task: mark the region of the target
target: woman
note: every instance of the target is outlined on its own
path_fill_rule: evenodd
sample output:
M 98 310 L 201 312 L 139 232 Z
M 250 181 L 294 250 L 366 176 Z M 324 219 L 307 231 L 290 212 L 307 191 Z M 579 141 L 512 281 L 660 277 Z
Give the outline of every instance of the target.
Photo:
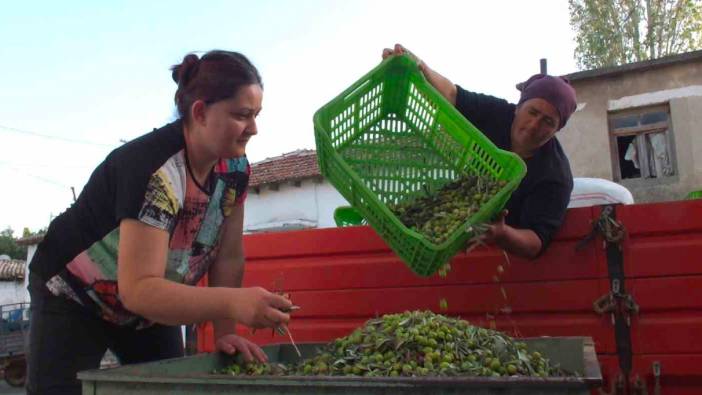
M 265 361 L 265 355 L 258 346 L 234 334 L 235 321 L 254 328 L 277 327 L 289 321 L 290 300 L 260 288 L 241 288 L 244 260 L 242 241 L 244 203 L 250 170 L 245 154 L 247 142 L 257 133 L 256 118 L 261 110 L 262 82 L 257 70 L 242 54 L 224 51 L 210 51 L 200 58 L 190 53 L 171 71 L 178 86 L 175 97 L 180 119 L 115 149 L 94 171 L 74 205 L 53 220 L 30 265 L 31 324 L 27 390 L 29 394 L 79 394 L 81 390 L 76 372 L 97 367 L 108 347 L 125 364 L 182 356 L 183 348 L 179 325 L 213 320 L 218 350 L 230 353 L 242 352 L 245 358 Z M 198 280 L 208 272 L 210 287 L 195 287 Z
M 495 97 L 467 91 L 430 68 L 400 44 L 396 44 L 393 49 L 384 49 L 382 58 L 407 53 L 414 58 L 428 82 L 452 104 L 499 148 L 512 151 L 521 157 L 527 165 L 527 174 L 512 195 L 506 206 L 507 210 L 489 227 L 483 238 L 485 242 L 493 243 L 508 252 L 524 258 L 534 259 L 544 252 L 563 221 L 573 186 L 573 178 L 567 156 L 555 136 L 556 132 L 564 127 L 576 108 L 576 97 L 574 88 L 563 78 L 540 74 L 535 75 L 516 86 L 521 92 L 520 100 L 516 105 Z

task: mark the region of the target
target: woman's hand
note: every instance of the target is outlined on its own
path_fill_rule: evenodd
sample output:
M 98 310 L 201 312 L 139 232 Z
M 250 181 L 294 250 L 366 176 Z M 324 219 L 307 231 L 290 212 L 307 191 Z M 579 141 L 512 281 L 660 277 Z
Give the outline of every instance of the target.
M 390 56 L 407 54 L 412 59 L 416 62 L 418 67 L 423 74 L 428 78 L 427 72 L 426 71 L 427 69 L 423 61 L 415 55 L 412 52 L 405 48 L 400 44 L 395 44 L 394 49 L 385 48 L 382 53 L 382 58 L 385 59 Z
M 428 82 L 442 94 L 452 105 L 456 105 L 457 90 L 456 86 L 448 79 L 430 68 L 425 63 L 425 62 L 400 44 L 395 44 L 394 49 L 385 48 L 382 53 L 382 58 L 385 59 L 390 56 L 397 55 L 407 54 L 416 62 L 418 67 Z
M 248 326 L 252 328 L 275 328 L 283 324 L 287 324 L 290 319 L 290 315 L 284 312 L 290 311 L 292 304 L 289 299 L 277 294 L 268 291 L 260 287 L 253 287 L 249 288 L 244 288 L 232 289 L 235 294 L 230 303 L 230 318 L 235 320 L 240 323 Z
M 217 350 L 227 354 L 233 355 L 240 352 L 247 363 L 255 360 L 262 363 L 266 363 L 268 359 L 266 355 L 260 347 L 247 339 L 234 334 L 228 334 L 217 339 L 216 346 Z
M 486 231 L 483 235 L 481 239 L 482 242 L 488 244 L 495 244 L 499 245 L 504 242 L 507 234 L 507 226 L 505 222 L 505 219 L 508 214 L 508 210 L 503 210 L 495 221 L 488 226 Z
M 523 258 L 530 259 L 536 258 L 542 250 L 542 241 L 535 231 L 528 229 L 518 229 L 506 224 L 505 221 L 508 211 L 504 209 L 494 222 L 486 226 L 484 232 L 479 236 L 468 241 L 466 252 L 467 254 L 476 246 L 482 244 L 492 244 L 509 253 Z
M 476 246 L 480 245 L 495 244 L 502 248 L 500 242 L 504 240 L 507 237 L 508 227 L 505 222 L 505 219 L 508 213 L 508 210 L 503 210 L 499 215 L 496 220 L 489 224 L 482 225 L 481 228 L 476 235 L 471 238 L 467 241 L 465 253 L 468 253 L 473 250 Z

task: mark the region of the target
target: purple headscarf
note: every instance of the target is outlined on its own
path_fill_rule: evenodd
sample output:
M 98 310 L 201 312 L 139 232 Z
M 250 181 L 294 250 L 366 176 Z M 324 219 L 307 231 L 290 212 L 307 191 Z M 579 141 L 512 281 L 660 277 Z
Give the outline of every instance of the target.
M 536 74 L 529 78 L 528 80 L 517 85 L 517 89 L 521 91 L 521 96 L 518 105 L 530 99 L 536 98 L 540 98 L 550 103 L 558 111 L 560 119 L 559 130 L 564 127 L 569 118 L 576 109 L 577 105 L 576 100 L 576 94 L 574 89 L 566 78 L 562 77 L 558 77 L 542 74 Z

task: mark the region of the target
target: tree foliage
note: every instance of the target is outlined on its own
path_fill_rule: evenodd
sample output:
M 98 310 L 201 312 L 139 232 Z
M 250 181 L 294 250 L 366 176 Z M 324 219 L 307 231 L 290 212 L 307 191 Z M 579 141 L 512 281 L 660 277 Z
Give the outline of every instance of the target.
M 569 0 L 570 22 L 576 33 L 576 42 L 575 57 L 581 69 L 599 68 L 658 58 L 664 56 L 702 49 L 702 0 Z
M 14 235 L 14 231 L 9 227 L 4 230 L 0 231 L 0 255 L 7 255 L 13 259 L 26 259 L 27 249 L 26 247 L 17 245 L 16 240 L 13 235 Z

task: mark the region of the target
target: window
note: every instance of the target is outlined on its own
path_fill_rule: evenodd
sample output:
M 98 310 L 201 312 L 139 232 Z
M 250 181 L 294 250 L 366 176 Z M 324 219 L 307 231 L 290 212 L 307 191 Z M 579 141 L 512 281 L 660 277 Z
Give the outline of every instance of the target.
M 609 114 L 609 123 L 614 175 L 616 180 L 635 179 L 658 179 L 672 176 L 676 174 L 672 141 L 672 133 L 669 127 L 669 109 L 667 105 L 655 107 L 640 108 Z

